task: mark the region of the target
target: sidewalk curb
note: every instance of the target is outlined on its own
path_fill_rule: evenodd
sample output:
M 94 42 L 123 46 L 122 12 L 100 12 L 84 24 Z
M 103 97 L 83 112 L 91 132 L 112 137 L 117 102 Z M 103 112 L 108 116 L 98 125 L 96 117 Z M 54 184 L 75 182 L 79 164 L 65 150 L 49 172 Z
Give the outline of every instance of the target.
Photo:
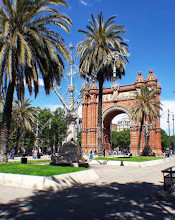
M 89 169 L 89 170 L 74 172 L 71 173 L 58 175 L 46 177 L 42 176 L 23 175 L 19 174 L 0 173 L 0 185 L 4 185 L 9 186 L 24 188 L 40 190 L 60 190 L 76 185 L 80 184 L 89 183 L 95 181 L 99 178 L 95 171 L 93 169 Z
M 125 161 L 119 160 L 113 161 L 115 160 L 92 160 L 88 162 L 91 165 L 113 165 L 122 166 L 139 167 L 145 167 L 157 165 L 163 163 L 168 162 L 175 158 L 165 158 L 161 159 L 153 160 L 141 162 Z

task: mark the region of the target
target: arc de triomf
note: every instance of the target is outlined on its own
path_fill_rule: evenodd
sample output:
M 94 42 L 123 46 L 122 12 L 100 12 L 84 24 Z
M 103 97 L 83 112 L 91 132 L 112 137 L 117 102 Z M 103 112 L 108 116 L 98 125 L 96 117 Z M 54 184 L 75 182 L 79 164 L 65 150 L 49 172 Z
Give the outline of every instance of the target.
M 130 116 L 130 110 L 131 106 L 135 103 L 135 91 L 145 84 L 151 87 L 153 86 L 158 88 L 161 93 L 161 87 L 153 73 L 150 69 L 148 77 L 145 80 L 142 75 L 142 72 L 138 72 L 138 76 L 134 84 L 130 85 L 123 86 L 119 86 L 116 82 L 112 84 L 111 88 L 103 88 L 103 94 L 102 115 L 103 127 L 102 144 L 103 149 L 110 150 L 111 148 L 110 139 L 111 141 L 110 132 L 110 124 L 114 117 L 122 113 L 126 113 L 129 117 L 130 121 L 130 151 L 133 155 L 137 155 L 137 151 L 139 135 L 139 125 L 132 120 Z M 91 86 L 89 91 L 84 98 L 82 102 L 82 129 L 81 144 L 82 148 L 88 153 L 92 150 L 98 151 L 97 131 L 98 105 L 98 87 L 94 82 Z M 149 144 L 152 150 L 157 155 L 162 155 L 161 138 L 160 119 L 154 125 L 150 133 Z M 144 134 L 142 134 L 141 142 L 141 146 L 140 150 L 142 151 L 145 145 Z M 160 100 L 160 95 L 158 95 L 156 100 Z

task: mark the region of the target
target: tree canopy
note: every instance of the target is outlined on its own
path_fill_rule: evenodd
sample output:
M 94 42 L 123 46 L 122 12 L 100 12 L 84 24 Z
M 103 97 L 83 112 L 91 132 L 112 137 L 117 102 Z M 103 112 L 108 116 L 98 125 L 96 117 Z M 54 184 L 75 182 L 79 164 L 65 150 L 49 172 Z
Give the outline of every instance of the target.
M 118 132 L 116 131 L 112 131 L 112 149 L 117 148 L 115 147 L 119 147 L 120 151 L 129 151 L 130 141 L 130 129 L 125 129 L 123 130 Z
M 0 136 L 1 161 L 3 162 L 7 161 L 6 158 L 11 120 L 12 112 L 13 100 L 15 89 L 18 100 L 23 100 L 25 93 L 25 87 L 28 87 L 29 93 L 34 92 L 36 98 L 39 91 L 39 75 L 43 78 L 46 94 L 49 94 L 55 82 L 59 84 L 63 74 L 64 66 L 63 59 L 70 60 L 70 55 L 68 50 L 64 43 L 64 39 L 60 35 L 53 27 L 58 27 L 70 33 L 69 27 L 72 23 L 70 19 L 65 15 L 59 12 L 58 9 L 53 7 L 53 5 L 62 6 L 67 6 L 66 1 L 62 0 L 3 0 L 0 9 L 0 54 L 1 52 L 0 61 L 0 91 L 5 91 L 6 93 L 2 124 Z

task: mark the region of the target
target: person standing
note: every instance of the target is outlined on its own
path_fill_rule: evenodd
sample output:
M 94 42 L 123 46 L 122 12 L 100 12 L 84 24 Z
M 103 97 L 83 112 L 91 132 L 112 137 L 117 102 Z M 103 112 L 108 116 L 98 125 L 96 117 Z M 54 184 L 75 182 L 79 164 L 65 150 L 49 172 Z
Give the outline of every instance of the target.
M 105 148 L 103 151 L 103 155 L 105 158 L 106 151 L 105 153 Z
M 12 152 L 12 159 L 14 159 L 15 153 L 15 149 L 13 147 Z
M 90 155 L 90 159 L 93 159 L 93 152 L 91 150 Z
M 37 149 L 34 149 L 34 159 L 37 159 Z

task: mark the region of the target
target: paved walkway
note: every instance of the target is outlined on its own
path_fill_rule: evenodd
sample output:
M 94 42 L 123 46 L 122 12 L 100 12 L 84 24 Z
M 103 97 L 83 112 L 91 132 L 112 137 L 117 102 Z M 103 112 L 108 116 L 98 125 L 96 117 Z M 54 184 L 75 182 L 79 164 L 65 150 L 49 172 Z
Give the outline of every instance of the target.
M 124 219 L 128 220 L 133 219 L 143 219 L 147 220 L 151 219 L 162 220 L 175 219 L 175 200 L 165 197 L 159 196 L 161 195 L 157 192 L 163 190 L 163 177 L 161 170 L 175 165 L 175 158 L 171 158 L 169 162 L 164 163 L 150 167 L 134 167 L 97 165 L 92 167 L 100 177 L 95 183 L 83 185 L 77 185 L 59 192 L 47 191 L 48 192 L 30 190 L 4 186 L 0 186 L 0 213 L 1 219 L 64 219 L 68 220 L 77 219 L 85 220 L 92 219 L 96 220 L 101 219 Z
M 40 159 L 35 159 L 31 156 L 25 156 L 29 159 L 27 160 L 47 160 L 48 159 L 49 161 L 50 157 L 49 155 L 43 155 L 43 157 L 42 155 Z M 14 159 L 9 158 L 9 162 L 20 161 L 21 161 L 21 157 L 14 157 Z

